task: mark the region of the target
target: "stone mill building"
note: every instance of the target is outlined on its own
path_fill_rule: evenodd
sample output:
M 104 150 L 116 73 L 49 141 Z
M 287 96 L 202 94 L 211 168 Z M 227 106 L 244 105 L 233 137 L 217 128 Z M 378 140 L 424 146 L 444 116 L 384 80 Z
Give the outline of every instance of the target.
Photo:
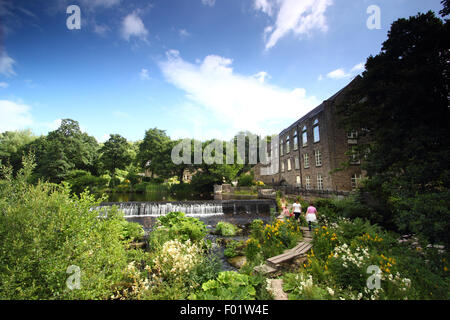
M 266 166 L 259 164 L 254 167 L 255 178 L 269 185 L 282 185 L 299 187 L 306 190 L 329 191 L 350 191 L 356 188 L 359 181 L 364 174 L 361 169 L 359 157 L 352 149 L 358 144 L 358 131 L 347 132 L 338 125 L 339 121 L 336 111 L 336 105 L 344 97 L 348 90 L 361 77 L 358 76 L 344 88 L 279 133 L 279 149 L 274 154 L 268 145 L 268 152 L 272 157 L 272 161 L 279 161 L 277 173 L 269 175 L 261 174 L 261 168 Z M 350 165 L 345 167 L 341 164 L 346 162 Z

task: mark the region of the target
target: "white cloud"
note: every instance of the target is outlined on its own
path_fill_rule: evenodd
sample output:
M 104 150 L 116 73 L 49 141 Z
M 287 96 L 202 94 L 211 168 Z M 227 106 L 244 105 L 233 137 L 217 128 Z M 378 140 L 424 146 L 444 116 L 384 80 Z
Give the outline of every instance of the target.
M 264 35 L 269 38 L 266 41 L 266 50 L 275 46 L 279 40 L 291 32 L 296 35 L 310 34 L 313 30 L 317 29 L 325 33 L 328 28 L 324 14 L 328 6 L 332 5 L 332 0 L 254 0 L 254 8 L 263 12 L 270 16 L 274 16 L 274 12 L 278 9 L 275 24 L 265 28 Z
M 150 78 L 149 74 L 148 73 L 148 69 L 143 68 L 142 70 L 141 68 L 141 71 L 139 75 L 141 80 L 149 80 Z
M 27 128 L 33 124 L 33 120 L 30 111 L 31 107 L 27 105 L 20 102 L 16 102 L 7 100 L 0 100 L 0 115 L 1 113 L 0 122 L 0 132 L 17 130 Z
M 7 51 L 2 51 L 4 52 L 0 54 L 0 74 L 2 74 L 8 77 L 15 75 L 16 75 L 13 66 L 15 64 L 15 60 L 10 57 L 6 52 Z
M 134 12 L 130 14 L 129 14 L 123 19 L 121 33 L 123 38 L 128 41 L 132 36 L 133 36 L 146 40 L 146 36 L 148 35 L 148 30 L 146 29 L 144 24 L 141 19 L 137 14 L 138 13 Z
M 327 75 L 327 77 L 333 79 L 340 79 L 347 78 L 351 76 L 351 74 L 345 72 L 344 69 L 340 68 L 330 72 Z
M 358 73 L 359 73 L 365 69 L 364 63 L 360 63 L 356 65 L 348 72 L 346 72 L 345 69 L 341 68 L 335 70 L 328 73 L 326 76 L 331 79 L 335 79 L 336 80 L 349 78 L 356 75 Z M 320 75 L 318 80 L 322 80 L 322 75 Z
M 0 82 L 0 88 L 5 88 L 9 87 L 9 84 L 5 82 Z
M 94 27 L 94 32 L 102 36 L 104 36 L 108 31 L 109 33 L 110 29 L 108 26 L 101 24 L 103 25 L 97 25 L 97 23 Z
M 189 37 L 190 35 L 190 33 L 185 29 L 180 29 L 179 32 L 180 37 Z
M 118 4 L 122 1 L 120 0 L 82 0 L 82 3 L 85 8 L 86 6 L 92 8 L 99 7 L 103 7 L 108 8 Z
M 294 121 L 318 105 L 316 97 L 307 97 L 305 89 L 299 88 L 290 90 L 278 87 L 261 80 L 267 78 L 267 73 L 258 73 L 259 77 L 252 75 L 247 76 L 235 73 L 231 66 L 233 60 L 215 55 L 210 55 L 204 58 L 200 65 L 184 61 L 177 50 L 169 50 L 165 61 L 158 63 L 167 81 L 184 91 L 189 103 L 195 104 L 196 112 L 184 112 L 187 121 L 194 123 L 195 119 L 205 118 L 217 128 L 229 138 L 238 131 L 247 130 L 261 134 L 270 134 L 279 131 L 279 121 Z
M 318 82 L 319 81 L 323 80 L 323 76 L 320 74 L 318 78 Z
M 351 72 L 360 72 L 364 70 L 365 68 L 365 64 L 362 62 L 354 66 L 351 70 Z
M 255 0 L 254 5 L 254 9 L 256 10 L 260 10 L 270 16 L 272 16 L 272 2 L 271 4 L 270 0 Z
M 203 5 L 207 5 L 212 7 L 213 6 L 215 5 L 216 0 L 201 0 L 203 4 Z
M 261 83 L 264 83 L 266 80 L 266 78 L 270 79 L 270 75 L 266 72 L 264 71 L 262 71 L 258 73 L 253 76 Z

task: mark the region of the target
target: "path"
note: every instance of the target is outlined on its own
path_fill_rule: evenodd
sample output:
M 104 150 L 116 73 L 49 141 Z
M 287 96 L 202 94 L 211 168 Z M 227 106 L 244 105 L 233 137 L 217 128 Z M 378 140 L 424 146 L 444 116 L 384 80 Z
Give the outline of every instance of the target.
M 303 234 L 303 239 L 293 248 L 287 250 L 283 253 L 274 257 L 268 258 L 265 264 L 256 267 L 253 269 L 257 272 L 265 274 L 270 274 L 276 272 L 282 264 L 291 260 L 298 257 L 305 261 L 307 258 L 306 256 L 308 251 L 312 249 L 312 234 L 308 227 L 300 227 Z M 283 290 L 283 279 L 269 279 L 269 289 L 273 294 L 275 300 L 287 300 L 288 298 L 287 294 Z

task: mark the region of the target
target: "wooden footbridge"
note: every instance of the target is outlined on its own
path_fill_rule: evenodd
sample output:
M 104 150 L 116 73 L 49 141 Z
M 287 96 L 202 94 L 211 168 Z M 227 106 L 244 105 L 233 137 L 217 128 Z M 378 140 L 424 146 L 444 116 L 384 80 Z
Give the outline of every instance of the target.
M 293 248 L 286 250 L 281 254 L 267 259 L 265 264 L 263 264 L 254 268 L 254 271 L 261 273 L 268 274 L 276 272 L 280 267 L 282 263 L 286 263 L 295 258 L 307 259 L 306 254 L 311 250 L 312 246 L 312 234 L 307 227 L 300 227 L 303 234 L 303 239 Z

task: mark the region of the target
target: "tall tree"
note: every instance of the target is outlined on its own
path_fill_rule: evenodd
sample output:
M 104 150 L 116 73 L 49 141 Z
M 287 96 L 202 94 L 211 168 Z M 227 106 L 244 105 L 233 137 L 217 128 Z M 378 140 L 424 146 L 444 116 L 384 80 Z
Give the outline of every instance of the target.
M 384 215 L 386 224 L 395 224 L 402 229 L 421 232 L 429 237 L 435 236 L 445 238 L 432 224 L 450 227 L 448 204 L 441 207 L 442 214 L 435 216 L 436 208 L 422 211 L 419 216 L 415 216 L 420 210 L 413 206 L 418 196 L 432 194 L 449 195 L 450 181 L 450 172 L 448 168 L 450 134 L 449 87 L 450 36 L 448 26 L 448 21 L 444 22 L 431 12 L 406 19 L 399 19 L 393 23 L 380 53 L 367 59 L 366 68 L 362 78 L 347 96 L 348 98 L 337 108 L 344 116 L 345 129 L 364 128 L 360 133 L 369 142 L 359 148 L 371 151 L 366 154 L 365 168 L 369 179 L 364 190 L 372 195 L 371 200 Z
M 130 147 L 126 139 L 118 134 L 111 134 L 109 140 L 105 142 L 103 146 L 100 150 L 102 154 L 100 158 L 105 168 L 110 171 L 114 182 L 116 169 L 125 169 L 125 167 L 131 163 L 132 159 L 129 151 Z
M 137 155 L 137 160 L 141 167 L 144 169 L 150 170 L 153 178 L 155 174 L 161 177 L 167 177 L 173 169 L 173 165 L 171 159 L 171 152 L 173 144 L 169 136 L 162 130 L 155 128 L 146 131 L 144 139 L 139 146 L 139 151 Z

